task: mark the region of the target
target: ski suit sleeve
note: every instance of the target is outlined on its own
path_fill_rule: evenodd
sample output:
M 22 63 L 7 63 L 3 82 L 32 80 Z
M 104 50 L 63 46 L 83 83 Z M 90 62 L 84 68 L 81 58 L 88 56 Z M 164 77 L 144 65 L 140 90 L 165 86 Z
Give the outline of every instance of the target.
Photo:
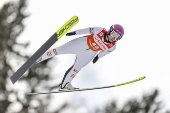
M 87 34 L 97 34 L 102 31 L 103 28 L 101 27 L 91 27 L 87 28 L 81 29 L 75 31 L 76 33 L 76 35 Z
M 107 50 L 101 51 L 99 52 L 98 57 L 99 58 L 100 58 L 110 53 L 116 49 L 116 45 L 114 45 L 114 46 Z

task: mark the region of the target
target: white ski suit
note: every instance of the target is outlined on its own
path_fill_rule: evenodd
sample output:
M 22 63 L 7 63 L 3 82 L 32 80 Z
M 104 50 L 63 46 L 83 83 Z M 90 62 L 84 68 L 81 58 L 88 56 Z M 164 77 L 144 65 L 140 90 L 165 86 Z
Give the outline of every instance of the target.
M 89 27 L 91 28 L 80 29 L 75 31 L 76 35 L 85 34 L 89 34 L 89 35 L 72 40 L 61 46 L 53 49 L 51 49 L 45 52 L 39 60 L 38 63 L 44 60 L 54 57 L 55 55 L 68 54 L 74 54 L 76 55 L 76 59 L 74 65 L 70 68 L 66 72 L 61 84 L 62 89 L 68 82 L 71 82 L 76 75 L 81 69 L 81 68 L 85 66 L 95 57 L 99 50 L 98 58 L 100 58 L 111 52 L 116 49 L 116 42 L 114 42 L 108 43 L 104 41 L 104 36 L 107 32 L 104 28 L 98 27 Z

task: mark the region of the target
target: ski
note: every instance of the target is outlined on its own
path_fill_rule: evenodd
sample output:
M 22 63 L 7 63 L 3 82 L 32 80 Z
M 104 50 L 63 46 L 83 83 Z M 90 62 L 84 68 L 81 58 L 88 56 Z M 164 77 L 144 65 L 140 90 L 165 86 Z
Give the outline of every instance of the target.
M 37 59 L 41 57 L 42 53 L 43 54 L 56 42 L 65 34 L 74 26 L 79 22 L 79 20 L 77 16 L 74 16 L 69 20 L 58 30 L 40 47 L 25 63 L 13 74 L 10 78 L 13 84 L 18 80 L 19 80 L 22 75 L 32 66 Z
M 137 79 L 127 82 L 115 85 L 100 87 L 89 88 L 81 89 L 71 90 L 57 91 L 53 92 L 41 93 L 27 93 L 26 95 L 30 96 L 29 95 L 31 96 L 32 95 L 47 94 L 58 93 L 70 92 L 83 91 L 91 90 L 102 89 L 116 87 L 129 84 L 132 83 L 140 81 L 146 78 L 145 76 L 143 77 L 141 77 Z

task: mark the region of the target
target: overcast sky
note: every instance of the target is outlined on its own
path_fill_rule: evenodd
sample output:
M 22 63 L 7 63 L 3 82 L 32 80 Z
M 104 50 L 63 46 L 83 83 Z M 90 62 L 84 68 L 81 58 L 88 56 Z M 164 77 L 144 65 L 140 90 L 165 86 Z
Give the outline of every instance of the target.
M 44 42 L 68 20 L 73 16 L 78 16 L 80 20 L 78 24 L 71 29 L 71 31 L 88 27 L 103 27 L 107 29 L 114 24 L 121 24 L 125 30 L 125 35 L 117 44 L 117 50 L 102 58 L 95 64 L 90 63 L 80 71 L 80 72 L 73 81 L 73 85 L 84 88 L 88 87 L 112 85 L 136 79 L 143 76 L 147 77 L 145 80 L 124 86 L 108 89 L 83 92 L 71 93 L 60 95 L 56 94 L 53 98 L 57 98 L 53 103 L 57 103 L 58 97 L 62 98 L 61 102 L 67 97 L 72 99 L 78 102 L 81 97 L 86 99 L 84 101 L 86 106 L 90 109 L 96 104 L 102 106 L 111 99 L 116 99 L 121 103 L 133 97 L 138 97 L 145 93 L 149 93 L 155 88 L 159 88 L 161 92 L 159 99 L 163 101 L 167 108 L 170 108 L 170 90 L 169 86 L 170 84 L 169 80 L 170 72 L 169 68 L 170 66 L 170 56 L 169 52 L 170 46 L 170 34 L 169 36 L 170 17 L 168 16 L 170 9 L 168 0 L 121 0 L 117 1 L 113 0 L 86 0 L 82 1 L 78 0 L 29 0 L 27 12 L 32 15 L 24 21 L 26 28 L 22 35 L 18 38 L 20 42 L 32 41 L 26 53 L 32 55 Z M 64 74 L 67 69 L 74 63 L 75 56 L 71 55 L 65 55 L 61 56 L 57 56 L 56 59 L 60 61 L 56 65 L 53 61 L 53 66 L 58 69 L 55 73 Z M 68 41 L 80 36 L 69 37 L 63 36 L 57 43 L 52 46 L 52 48 L 62 45 Z

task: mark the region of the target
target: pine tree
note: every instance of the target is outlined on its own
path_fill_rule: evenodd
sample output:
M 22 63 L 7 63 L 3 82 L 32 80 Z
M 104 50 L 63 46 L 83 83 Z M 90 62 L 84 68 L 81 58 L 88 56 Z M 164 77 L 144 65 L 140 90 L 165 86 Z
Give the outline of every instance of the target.
M 141 99 L 135 98 L 128 100 L 124 104 L 122 107 L 118 107 L 117 104 L 116 100 L 115 102 L 114 100 L 107 104 L 107 106 L 103 109 L 105 110 L 101 110 L 97 109 L 96 112 L 97 113 L 170 113 L 170 111 L 163 111 L 162 101 L 158 101 L 157 98 L 159 96 L 159 92 L 158 90 L 154 90 L 154 92 L 150 94 L 144 94 L 142 98 Z
M 11 2 L 4 4 L 0 10 L 0 113 L 14 113 L 15 111 L 18 113 L 48 113 L 47 108 L 50 102 L 51 96 L 36 97 L 28 96 L 21 94 L 20 90 L 14 89 L 10 87 L 9 86 L 9 78 L 14 74 L 15 70 L 19 68 L 30 56 L 27 55 L 22 52 L 28 47 L 29 43 L 30 42 L 24 43 L 19 43 L 18 44 L 17 39 L 24 30 L 25 27 L 23 22 L 29 15 L 26 14 L 25 11 L 27 7 L 26 4 L 26 0 L 20 0 L 17 2 Z M 58 86 L 58 84 L 52 88 L 46 84 L 51 80 L 49 76 L 50 69 L 47 65 L 48 60 L 33 66 L 33 68 L 29 69 L 25 75 L 17 82 L 17 84 L 21 84 L 21 87 L 25 87 L 26 90 L 27 88 L 27 92 L 34 92 L 43 90 L 49 91 L 53 88 L 59 87 Z M 65 103 L 57 110 L 53 112 L 58 113 L 60 112 L 60 110 L 65 109 L 68 105 L 69 104 Z M 20 106 L 20 110 L 16 110 L 15 107 L 16 104 Z M 32 104 L 33 102 L 38 104 L 35 106 Z M 14 99 L 9 99 L 12 98 Z

